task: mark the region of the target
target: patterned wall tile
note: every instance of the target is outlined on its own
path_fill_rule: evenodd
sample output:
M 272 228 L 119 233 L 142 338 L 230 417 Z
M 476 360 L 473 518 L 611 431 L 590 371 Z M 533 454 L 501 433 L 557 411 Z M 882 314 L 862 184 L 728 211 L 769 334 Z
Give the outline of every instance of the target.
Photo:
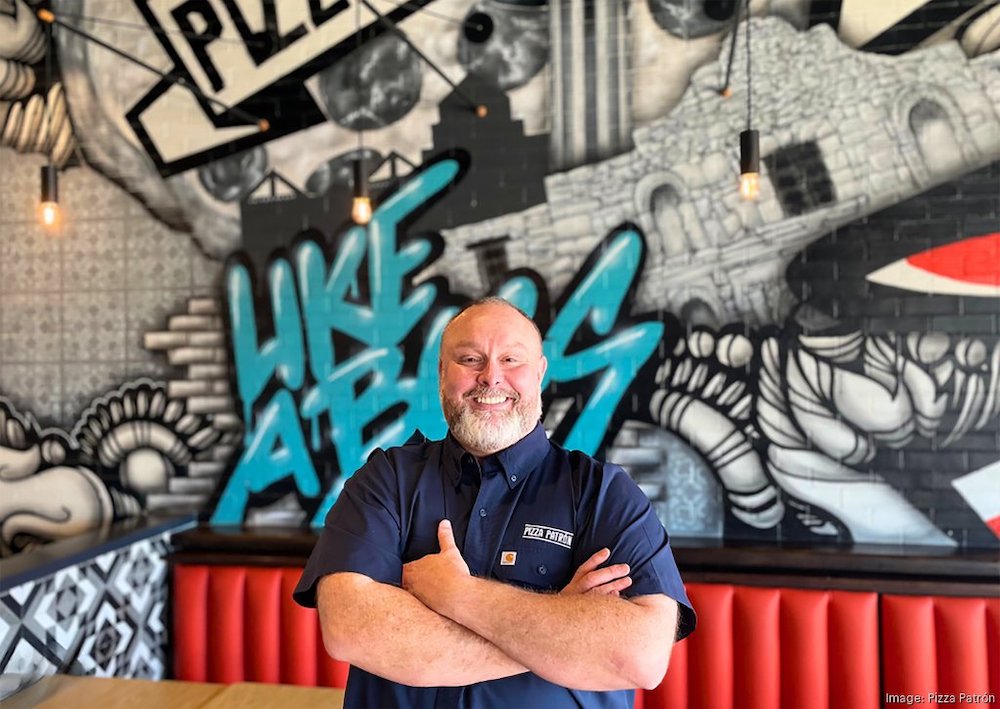
M 124 291 L 78 291 L 64 293 L 62 298 L 63 318 L 63 361 L 121 362 L 125 360 L 126 300 Z
M 3 187 L 3 200 L 0 212 L 0 224 L 35 223 L 35 206 L 37 202 L 40 186 L 40 170 L 45 161 L 40 155 L 28 154 L 18 154 L 14 150 L 3 148 L 0 152 L 0 164 L 5 167 L 0 171 Z
M 192 255 L 193 247 L 188 236 L 174 232 L 151 220 L 130 225 L 126 232 L 126 286 L 131 289 L 153 289 L 187 287 L 192 286 Z
M 185 310 L 192 291 L 186 288 L 155 290 L 131 290 L 127 292 L 126 327 L 126 357 L 131 362 L 151 362 L 158 365 L 166 364 L 161 358 L 151 359 L 148 350 L 144 347 L 143 338 L 146 333 L 161 330 L 165 327 L 170 316 Z
M 62 252 L 62 243 L 60 239 L 46 236 L 35 222 L 25 222 L 4 227 L 4 238 L 0 240 L 0 293 L 49 292 L 57 292 L 61 286 Z
M 110 180 L 96 180 L 86 171 L 74 169 L 60 172 L 60 200 L 67 222 L 77 221 L 85 215 L 99 214 L 104 219 L 124 218 L 128 216 L 130 203 L 135 200 L 127 192 Z
M 168 535 L 163 534 L 99 556 L 74 567 L 65 568 L 52 575 L 17 586 L 0 596 L 0 674 L 16 680 L 0 688 L 0 698 L 22 686 L 57 671 L 80 675 L 130 677 L 162 679 L 165 671 L 165 648 L 166 638 L 164 614 L 168 593 L 165 555 L 169 552 Z
M 51 307 L 51 298 L 43 294 L 30 292 L 9 294 L 3 297 L 4 307 L 3 330 L 0 334 L 0 361 L 7 363 L 58 362 L 62 355 L 62 323 L 59 309 Z
M 61 425 L 69 423 L 62 418 L 60 408 L 62 400 L 62 366 L 58 363 L 19 363 L 11 364 L 7 363 L 3 366 L 0 390 L 16 405 L 22 405 L 30 401 L 32 413 L 43 420 L 49 419 Z
M 203 288 L 216 297 L 221 289 L 221 280 L 224 268 L 222 262 L 208 258 L 195 249 L 192 260 L 192 277 L 194 286 Z
M 125 284 L 125 265 L 124 246 L 126 223 L 120 220 L 103 220 L 99 221 L 81 221 L 74 224 L 64 239 L 65 261 L 73 266 L 66 269 L 64 288 L 68 291 L 82 291 L 123 289 Z
M 116 387 L 125 377 L 124 371 L 125 367 L 124 362 L 95 362 L 83 362 L 65 363 L 62 368 L 64 381 L 72 384 L 71 390 L 63 393 L 62 421 L 74 422 L 95 397 L 102 395 Z

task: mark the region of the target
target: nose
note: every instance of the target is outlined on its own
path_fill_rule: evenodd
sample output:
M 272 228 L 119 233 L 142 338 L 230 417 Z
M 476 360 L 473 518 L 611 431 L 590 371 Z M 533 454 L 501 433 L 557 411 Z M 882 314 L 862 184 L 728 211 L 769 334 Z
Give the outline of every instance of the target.
M 498 363 L 492 360 L 488 360 L 483 366 L 477 377 L 479 385 L 494 387 L 498 385 L 502 382 L 502 371 Z

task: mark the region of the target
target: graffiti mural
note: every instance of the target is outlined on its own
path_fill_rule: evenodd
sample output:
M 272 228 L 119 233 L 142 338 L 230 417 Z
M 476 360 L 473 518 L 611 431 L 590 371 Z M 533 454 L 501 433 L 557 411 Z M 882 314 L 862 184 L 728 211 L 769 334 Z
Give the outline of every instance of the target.
M 164 78 L 76 33 L 38 23 L 31 3 L 15 0 L 1 8 L 0 188 L 20 208 L 0 217 L 0 413 L 0 483 L 24 489 L 28 517 L 12 508 L 2 529 L 6 551 L 145 509 L 197 510 L 215 524 L 319 525 L 346 480 L 374 448 L 446 431 L 437 402 L 437 352 L 443 324 L 470 299 L 497 293 L 536 317 L 550 364 L 545 385 L 545 426 L 554 440 L 625 464 L 674 534 L 816 544 L 860 542 L 996 548 L 1000 533 L 1000 93 L 995 78 L 1000 38 L 996 3 L 970 2 L 933 13 L 932 3 L 751 2 L 749 19 L 732 3 L 629 2 L 612 7 L 576 0 L 545 3 L 458 0 L 313 3 L 59 1 L 51 4 L 56 16 L 172 78 Z M 68 219 L 63 241 L 43 240 L 28 228 L 40 155 L 60 168 Z M 739 199 L 737 140 L 750 100 L 761 139 L 761 196 L 755 203 Z M 364 158 L 376 213 L 367 228 L 349 221 L 354 159 Z M 52 478 L 91 490 L 71 522 L 53 522 Z M 719 91 L 731 65 L 730 99 Z
M 750 332 L 742 323 L 721 329 L 691 328 L 664 314 L 632 315 L 630 327 L 617 322 L 623 303 L 634 301 L 634 287 L 643 270 L 646 246 L 641 233 L 633 226 L 616 229 L 597 247 L 561 297 L 552 299 L 539 274 L 525 268 L 502 275 L 495 290 L 538 318 L 550 364 L 546 399 L 551 413 L 545 421 L 553 436 L 571 447 L 596 453 L 626 419 L 654 424 L 681 438 L 705 461 L 725 493 L 727 528 L 732 536 L 953 545 L 957 534 L 978 545 L 993 543 L 987 519 L 972 512 L 935 523 L 879 468 L 878 456 L 935 442 L 944 450 L 981 430 L 995 436 L 1000 407 L 1000 341 L 922 332 L 866 335 L 859 329 L 840 334 L 811 334 L 795 321 Z M 256 296 L 246 265 L 237 262 L 228 270 L 227 287 L 235 367 L 244 420 L 258 425 L 247 433 L 243 455 L 229 479 L 211 518 L 218 523 L 241 522 L 255 493 L 265 502 L 269 486 L 292 487 L 318 526 L 347 476 L 377 447 L 401 444 L 415 429 L 437 437 L 445 432 L 434 392 L 438 337 L 456 302 L 441 278 L 414 283 L 412 278 L 441 248 L 423 237 L 399 243 L 397 226 L 460 173 L 458 160 L 434 162 L 385 201 L 367 231 L 355 226 L 344 234 L 330 263 L 315 240 L 298 241 L 291 255 L 269 263 L 266 286 Z M 421 322 L 418 342 L 404 345 Z M 257 334 L 260 324 L 274 335 L 265 340 Z M 877 500 L 878 519 L 869 516 L 872 500 Z
M 69 431 L 42 429 L 32 415 L 19 412 L 7 399 L 0 397 L 0 540 L 0 557 L 33 547 L 40 542 L 67 537 L 148 511 L 166 511 L 187 505 L 174 497 L 184 490 L 191 461 L 222 437 L 202 417 L 186 412 L 182 402 L 169 399 L 163 386 L 148 380 L 138 380 L 93 401 Z

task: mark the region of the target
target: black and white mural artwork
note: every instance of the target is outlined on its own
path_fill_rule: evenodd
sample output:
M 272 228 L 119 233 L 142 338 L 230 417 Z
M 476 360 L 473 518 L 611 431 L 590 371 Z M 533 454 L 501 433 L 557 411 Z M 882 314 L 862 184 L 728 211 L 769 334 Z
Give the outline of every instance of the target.
M 672 535 L 809 544 L 864 543 L 996 549 L 1000 535 L 1000 100 L 1000 8 L 989 2 L 960 3 L 927 19 L 923 2 L 854 3 L 766 0 L 736 2 L 537 0 L 353 0 L 333 4 L 157 0 L 53 0 L 56 17 L 181 82 L 169 80 L 63 27 L 42 25 L 28 0 L 0 1 L 0 551 L 5 555 L 146 511 L 191 511 L 216 524 L 318 525 L 348 478 L 373 448 L 445 431 L 436 400 L 436 351 L 442 325 L 464 302 L 493 292 L 511 299 L 539 321 L 550 363 L 544 423 L 553 439 L 623 464 L 648 494 Z M 738 138 L 749 113 L 761 137 L 761 195 L 749 203 L 738 195 Z M 46 236 L 34 221 L 39 167 L 51 163 L 59 168 L 63 234 Z M 350 222 L 353 160 L 364 157 L 376 215 L 367 229 Z

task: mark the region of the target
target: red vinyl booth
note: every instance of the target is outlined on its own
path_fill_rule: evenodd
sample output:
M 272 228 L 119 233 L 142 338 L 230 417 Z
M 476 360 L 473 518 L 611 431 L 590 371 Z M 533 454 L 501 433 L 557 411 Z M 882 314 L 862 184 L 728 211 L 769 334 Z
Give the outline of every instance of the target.
M 814 590 L 692 583 L 687 588 L 700 620 L 695 634 L 675 647 L 668 676 L 656 690 L 637 693 L 637 705 L 647 709 L 674 707 L 758 707 L 863 708 L 881 706 L 885 692 L 927 696 L 927 691 L 1000 694 L 1000 599 L 883 595 L 873 592 Z M 220 682 L 253 681 L 344 687 L 348 667 L 325 654 L 314 611 L 298 607 L 290 598 L 301 569 L 286 567 L 223 566 L 178 563 L 174 565 L 174 675 L 177 679 Z
M 943 695 L 943 700 L 932 704 L 952 703 L 961 706 L 982 706 L 997 705 L 996 697 L 1000 696 L 1000 599 L 886 595 L 882 599 L 881 629 L 884 665 L 884 690 L 886 694 L 917 696 L 926 698 L 932 695 Z
M 329 658 L 323 646 L 315 610 L 300 607 L 292 601 L 291 594 L 301 573 L 301 568 L 194 565 L 175 565 L 173 586 L 174 677 L 182 680 L 222 682 L 254 681 L 312 686 L 345 687 L 348 665 Z

